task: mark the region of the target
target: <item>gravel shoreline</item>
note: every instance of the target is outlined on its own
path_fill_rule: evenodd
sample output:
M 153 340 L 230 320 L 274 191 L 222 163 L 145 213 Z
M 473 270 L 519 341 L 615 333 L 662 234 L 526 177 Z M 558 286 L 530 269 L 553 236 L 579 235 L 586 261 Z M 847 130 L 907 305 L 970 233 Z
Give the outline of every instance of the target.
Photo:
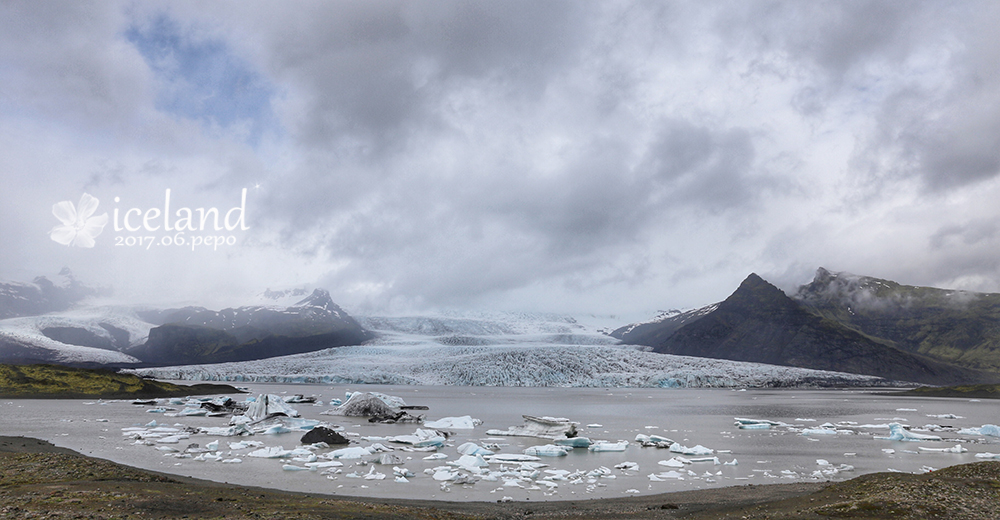
M 141 470 L 85 456 L 38 439 L 0 436 L 0 518 L 196 518 L 203 519 L 286 518 L 321 519 L 325 518 L 502 519 L 546 518 L 559 519 L 641 519 L 664 518 L 714 519 L 729 518 L 752 519 L 888 518 L 901 519 L 947 518 L 951 520 L 974 520 L 996 518 L 996 508 L 1000 501 L 1000 460 L 954 466 L 927 475 L 877 473 L 834 484 L 814 483 L 751 485 L 612 499 L 546 502 L 456 502 L 332 497 L 314 493 L 298 493 L 226 484 Z

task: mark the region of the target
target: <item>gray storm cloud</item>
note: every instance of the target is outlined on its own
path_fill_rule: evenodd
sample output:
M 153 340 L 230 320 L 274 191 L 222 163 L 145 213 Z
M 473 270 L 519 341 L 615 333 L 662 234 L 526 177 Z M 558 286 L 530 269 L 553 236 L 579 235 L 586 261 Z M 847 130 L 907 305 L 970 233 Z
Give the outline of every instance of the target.
M 1000 190 L 1000 44 L 994 36 L 1000 10 L 990 2 L 738 2 L 707 4 L 648 2 L 439 2 L 275 3 L 115 2 L 7 2 L 0 6 L 0 169 L 0 237 L 12 248 L 0 258 L 0 278 L 26 279 L 67 266 L 133 300 L 200 300 L 228 295 L 237 298 L 271 287 L 322 284 L 348 307 L 472 305 L 617 313 L 703 305 L 723 298 L 752 270 L 789 288 L 807 281 L 818 265 L 915 284 L 998 291 L 996 203 Z M 250 224 L 237 247 L 215 252 L 116 249 L 110 228 L 91 252 L 58 247 L 48 237 L 52 204 L 90 193 L 109 211 L 115 198 L 152 208 L 167 188 L 192 206 L 227 206 L 244 187 Z

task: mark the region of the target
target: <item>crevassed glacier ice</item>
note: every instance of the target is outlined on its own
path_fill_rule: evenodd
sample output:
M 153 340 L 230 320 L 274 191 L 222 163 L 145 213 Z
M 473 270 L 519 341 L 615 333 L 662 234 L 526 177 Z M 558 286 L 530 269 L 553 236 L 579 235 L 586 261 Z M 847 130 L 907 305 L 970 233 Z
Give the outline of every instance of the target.
M 874 386 L 886 384 L 885 380 L 868 376 L 753 363 L 652 353 L 625 346 L 518 345 L 514 346 L 391 348 L 366 346 L 343 347 L 310 353 L 245 362 L 139 369 L 131 372 L 163 379 L 211 381 L 340 384 L 377 384 L 497 386 L 737 388 L 752 387 L 775 387 Z
M 362 325 L 378 333 L 378 337 L 365 345 L 334 348 L 309 353 L 245 362 L 133 370 L 139 374 L 168 379 L 288 383 L 495 386 L 629 387 L 774 387 L 871 386 L 888 383 L 875 377 L 798 368 L 652 353 L 639 347 L 618 345 L 616 340 L 583 323 L 587 320 L 542 313 L 470 313 L 409 317 L 360 317 Z

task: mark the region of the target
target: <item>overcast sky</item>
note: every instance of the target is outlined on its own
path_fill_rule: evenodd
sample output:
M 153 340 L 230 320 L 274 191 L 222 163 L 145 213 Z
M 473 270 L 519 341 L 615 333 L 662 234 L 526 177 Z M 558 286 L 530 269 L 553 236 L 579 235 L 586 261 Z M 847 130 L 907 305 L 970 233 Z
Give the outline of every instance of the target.
M 68 267 L 84 282 L 113 286 L 119 299 L 135 302 L 233 303 L 269 288 L 326 286 L 338 302 L 354 312 L 402 312 L 438 308 L 489 308 L 645 316 L 660 309 L 697 307 L 724 299 L 752 271 L 789 291 L 809 281 L 818 266 L 920 285 L 1000 292 L 1000 5 L 996 2 L 735 1 L 731 2 L 444 1 L 270 2 L 59 2 L 28 0 L 0 4 L 0 280 L 27 280 Z M 78 201 L 85 192 L 100 201 L 91 218 L 107 213 L 109 220 L 90 248 L 56 243 L 49 232 L 61 224 L 52 205 Z M 230 211 L 235 229 L 187 229 L 180 247 L 162 222 L 167 189 L 175 226 L 178 208 Z M 191 240 L 218 235 L 231 244 L 191 249 Z

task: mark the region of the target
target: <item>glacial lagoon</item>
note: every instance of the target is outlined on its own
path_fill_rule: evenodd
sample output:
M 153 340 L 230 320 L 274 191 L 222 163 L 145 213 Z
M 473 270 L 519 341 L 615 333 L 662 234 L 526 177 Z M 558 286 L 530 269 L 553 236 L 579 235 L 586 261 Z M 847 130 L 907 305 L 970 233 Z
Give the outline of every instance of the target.
M 614 497 L 738 485 L 844 480 L 866 473 L 886 471 L 920 472 L 980 460 L 975 454 L 1000 452 L 1000 437 L 969 433 L 984 425 L 1000 423 L 1000 403 L 990 401 L 880 396 L 881 390 L 578 388 L 248 384 L 251 393 L 230 396 L 239 401 L 260 394 L 317 396 L 323 405 L 292 404 L 303 417 L 342 427 L 356 447 L 377 443 L 390 447 L 413 476 L 397 483 L 391 466 L 371 463 L 378 455 L 342 461 L 339 471 L 288 471 L 283 467 L 302 463 L 246 456 L 252 449 L 229 449 L 228 443 L 251 439 L 286 449 L 298 447 L 302 432 L 229 438 L 195 434 L 172 447 L 183 451 L 190 443 L 205 447 L 216 440 L 229 463 L 178 458 L 148 445 L 137 445 L 122 430 L 155 422 L 161 426 L 218 427 L 228 425 L 228 418 L 168 416 L 148 412 L 153 406 L 134 405 L 127 401 L 45 400 L 0 400 L 0 434 L 37 437 L 85 454 L 137 467 L 222 482 L 332 495 L 472 501 L 521 500 L 559 500 Z M 506 470 L 508 476 L 463 485 L 433 479 L 434 470 L 460 458 L 457 447 L 467 442 L 499 445 L 498 454 L 522 454 L 528 447 L 552 444 L 549 440 L 526 437 L 498 437 L 486 432 L 523 424 L 522 415 L 562 417 L 578 422 L 579 435 L 595 440 L 629 441 L 624 451 L 598 452 L 577 448 L 564 457 L 541 457 L 534 471 L 514 463 L 492 463 L 488 471 Z M 419 424 L 372 424 L 364 418 L 323 415 L 331 399 L 343 399 L 347 391 L 375 391 L 403 398 L 408 405 L 428 406 L 428 410 L 415 411 L 430 420 L 469 415 L 483 422 L 472 429 L 456 429 L 439 451 L 445 458 L 426 460 L 431 453 L 402 451 L 405 446 L 382 438 L 414 433 Z M 699 445 L 714 450 L 708 461 L 677 465 L 677 460 L 699 458 L 634 442 L 638 435 L 658 435 L 690 448 Z M 889 422 L 907 425 L 912 431 L 942 437 L 941 441 L 908 442 L 878 439 L 889 435 Z M 760 419 L 783 423 L 766 429 L 738 429 L 735 418 Z M 925 450 L 960 446 L 969 451 L 958 453 Z M 808 434 L 826 424 L 829 434 Z M 341 446 L 316 451 L 319 456 Z

